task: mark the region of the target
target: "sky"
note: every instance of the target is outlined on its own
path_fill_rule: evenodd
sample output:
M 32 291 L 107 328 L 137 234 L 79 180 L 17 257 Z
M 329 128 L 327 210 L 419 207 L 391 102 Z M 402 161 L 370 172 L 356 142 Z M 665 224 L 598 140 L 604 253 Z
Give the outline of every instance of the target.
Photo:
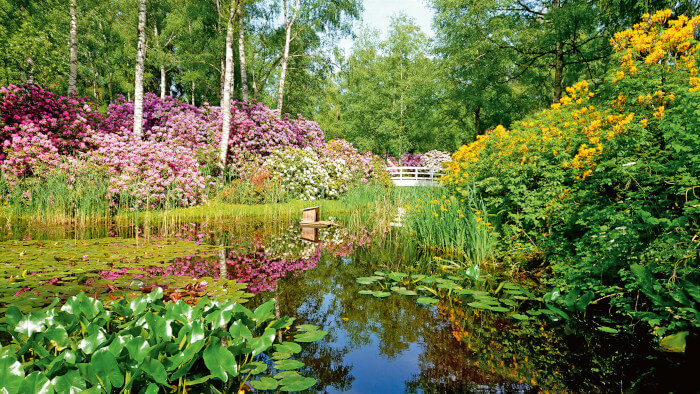
M 363 20 L 355 25 L 355 31 L 358 32 L 362 24 L 377 29 L 381 32 L 383 37 L 386 37 L 391 18 L 402 12 L 414 20 L 424 33 L 431 37 L 433 36 L 431 26 L 433 14 L 432 9 L 428 7 L 425 0 L 364 0 L 364 9 Z M 342 39 L 339 46 L 348 53 L 352 42 L 350 39 Z

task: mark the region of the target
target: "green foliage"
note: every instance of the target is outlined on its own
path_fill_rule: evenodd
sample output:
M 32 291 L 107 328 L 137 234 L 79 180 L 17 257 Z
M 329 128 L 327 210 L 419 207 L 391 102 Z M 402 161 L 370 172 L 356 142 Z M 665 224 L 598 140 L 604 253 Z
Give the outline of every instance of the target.
M 252 311 L 235 302 L 227 301 L 221 302 L 202 298 L 194 307 L 183 302 L 165 304 L 161 301 L 162 289 L 158 288 L 153 292 L 130 301 L 124 300 L 107 305 L 82 293 L 68 299 L 60 309 L 54 309 L 55 303 L 43 311 L 24 314 L 14 306 L 7 310 L 3 327 L 13 338 L 0 352 L 0 387 L 10 394 L 40 388 L 62 392 L 91 389 L 109 392 L 120 389 L 126 391 L 147 387 L 147 392 L 156 392 L 174 387 L 178 390 L 221 391 L 239 390 L 250 378 L 259 378 L 250 385 L 264 387 L 280 386 L 282 391 L 295 391 L 310 388 L 317 380 L 305 378 L 298 374 L 273 375 L 273 370 L 293 370 L 302 367 L 304 363 L 289 359 L 277 361 L 270 370 L 264 360 L 280 348 L 301 351 L 296 342 L 312 342 L 323 338 L 327 333 L 309 325 L 299 326 L 294 340 L 275 344 L 277 331 L 287 331 L 295 319 L 286 317 L 274 319 L 274 300 L 270 300 Z
M 500 126 L 457 152 L 445 178 L 446 183 L 458 194 L 468 193 L 467 186 L 476 183 L 489 211 L 498 213 L 494 224 L 502 235 L 501 250 L 506 255 L 528 243 L 526 268 L 541 263 L 549 264 L 554 272 L 549 282 L 567 295 L 565 305 L 579 311 L 595 298 L 601 300 L 592 308 L 604 328 L 610 307 L 621 315 L 614 315 L 618 322 L 626 316 L 647 321 L 657 335 L 698 326 L 697 307 L 686 295 L 693 290 L 685 284 L 697 282 L 700 244 L 696 238 L 700 229 L 697 190 L 700 180 L 700 151 L 698 113 L 700 98 L 698 94 L 696 40 L 692 33 L 700 20 L 684 18 L 666 23 L 670 10 L 647 17 L 644 23 L 615 35 L 613 42 L 620 66 L 610 74 L 610 82 L 601 85 L 595 94 L 589 91 L 585 80 L 567 89 L 567 95 L 550 109 L 523 120 L 509 130 Z M 639 289 L 645 296 L 639 301 L 635 295 Z M 638 265 L 643 265 L 649 276 L 639 270 Z M 678 303 L 668 304 L 676 296 Z
M 437 189 L 431 189 L 432 193 L 425 193 L 422 197 L 408 202 L 403 208 L 405 217 L 403 221 L 408 229 L 412 240 L 423 248 L 436 248 L 446 253 L 451 254 L 463 255 L 471 263 L 483 266 L 491 256 L 494 241 L 491 232 L 492 226 L 487 220 L 488 215 L 484 203 L 477 197 L 475 188 L 470 188 L 471 192 L 461 198 L 442 195 L 443 190 Z

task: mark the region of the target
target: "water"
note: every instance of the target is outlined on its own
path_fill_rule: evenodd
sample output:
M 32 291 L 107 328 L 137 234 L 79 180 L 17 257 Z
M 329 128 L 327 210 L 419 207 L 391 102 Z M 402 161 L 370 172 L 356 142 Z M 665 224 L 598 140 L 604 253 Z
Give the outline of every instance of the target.
M 317 378 L 316 392 L 396 393 L 403 392 L 654 392 L 679 391 L 692 386 L 682 356 L 663 354 L 648 345 L 648 339 L 601 334 L 592 327 L 562 324 L 554 326 L 537 321 L 522 326 L 501 315 L 480 311 L 446 300 L 431 306 L 418 305 L 413 297 L 393 295 L 383 300 L 357 293 L 364 288 L 354 280 L 378 270 L 402 270 L 402 263 L 418 258 L 414 250 L 408 250 L 390 241 L 371 248 L 370 239 L 379 235 L 366 233 L 351 234 L 341 228 L 318 231 L 317 242 L 301 240 L 301 230 L 292 222 L 267 223 L 251 221 L 243 223 L 215 224 L 198 223 L 180 224 L 165 228 L 114 225 L 78 230 L 67 228 L 31 229 L 19 224 L 7 226 L 0 235 L 0 259 L 6 280 L 0 305 L 14 303 L 23 297 L 38 307 L 47 293 L 67 296 L 82 289 L 106 298 L 117 293 L 105 283 L 135 295 L 152 284 L 168 285 L 171 292 L 178 292 L 184 282 L 168 278 L 173 275 L 198 278 L 223 276 L 247 283 L 254 295 L 249 302 L 256 305 L 272 297 L 277 299 L 281 315 L 297 316 L 297 323 L 312 323 L 330 332 L 325 339 L 307 347 L 299 358 L 306 364 L 301 373 Z M 12 270 L 29 270 L 28 283 L 7 282 Z M 31 272 L 47 265 L 53 270 L 31 276 Z M 83 269 L 80 279 L 71 270 Z M 46 284 L 52 275 L 57 276 L 52 284 Z M 63 272 L 60 265 L 69 264 Z

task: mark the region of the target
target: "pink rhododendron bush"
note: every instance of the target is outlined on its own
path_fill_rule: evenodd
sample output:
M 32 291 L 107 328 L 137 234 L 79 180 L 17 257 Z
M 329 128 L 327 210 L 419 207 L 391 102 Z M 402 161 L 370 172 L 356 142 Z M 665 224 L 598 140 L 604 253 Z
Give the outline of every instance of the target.
M 170 97 L 163 99 L 149 93 L 144 97 L 143 138 L 132 135 L 134 103 L 121 97 L 109 106 L 105 116 L 94 110 L 95 105 L 86 98 L 59 96 L 35 86 L 11 86 L 0 88 L 0 194 L 8 201 L 8 195 L 24 193 L 29 184 L 35 186 L 50 178 L 60 176 L 68 185 L 86 174 L 103 179 L 109 186 L 104 198 L 111 209 L 141 209 L 195 205 L 206 200 L 208 186 L 214 185 L 212 176 L 219 173 L 218 152 L 221 139 L 221 108 L 213 106 L 196 107 Z M 329 152 L 318 124 L 301 118 L 278 117 L 276 112 L 259 103 L 235 102 L 232 107 L 232 124 L 227 161 L 234 176 L 241 176 L 243 168 L 257 170 L 274 151 L 290 147 L 310 150 L 320 157 L 337 158 L 339 153 Z

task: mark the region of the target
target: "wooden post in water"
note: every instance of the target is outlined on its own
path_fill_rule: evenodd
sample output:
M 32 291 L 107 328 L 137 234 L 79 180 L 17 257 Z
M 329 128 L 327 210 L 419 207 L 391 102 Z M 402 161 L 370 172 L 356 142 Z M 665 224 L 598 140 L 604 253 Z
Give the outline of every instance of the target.
M 315 206 L 317 207 L 312 207 L 303 209 L 302 212 L 302 223 L 314 223 L 318 221 L 320 216 L 320 206 Z

